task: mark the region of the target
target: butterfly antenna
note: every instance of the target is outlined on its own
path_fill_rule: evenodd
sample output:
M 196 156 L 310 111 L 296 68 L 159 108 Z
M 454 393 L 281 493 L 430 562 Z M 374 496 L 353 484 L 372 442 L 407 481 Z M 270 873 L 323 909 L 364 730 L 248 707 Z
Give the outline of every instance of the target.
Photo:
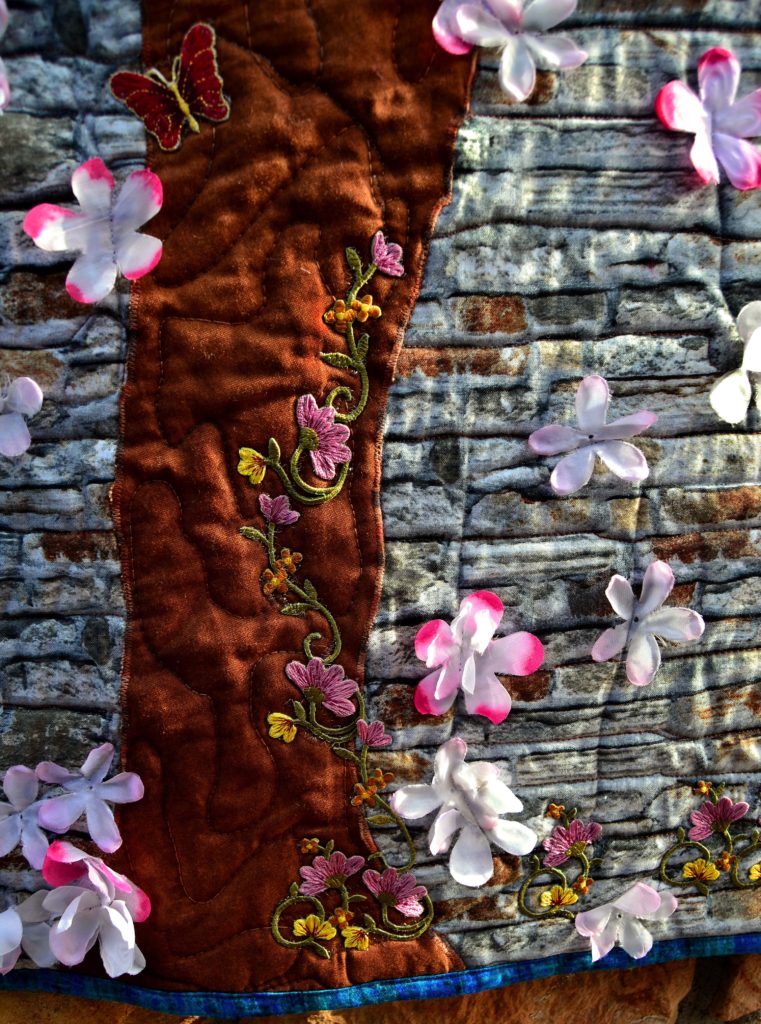
M 151 68 L 145 72 L 145 77 L 157 82 L 167 88 L 170 88 L 170 84 L 161 72 L 155 68 Z

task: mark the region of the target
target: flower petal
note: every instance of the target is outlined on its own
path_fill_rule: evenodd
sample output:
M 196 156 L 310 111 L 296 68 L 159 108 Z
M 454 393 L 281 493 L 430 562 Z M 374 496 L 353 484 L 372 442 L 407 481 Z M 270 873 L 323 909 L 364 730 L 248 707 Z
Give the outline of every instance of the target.
M 587 432 L 592 432 L 605 425 L 610 396 L 607 382 L 601 375 L 589 375 L 582 380 L 577 390 L 575 401 L 577 420 L 580 430 Z
M 520 813 L 523 809 L 523 803 L 513 792 L 498 776 L 498 768 L 492 762 L 474 762 L 469 766 L 474 777 L 478 778 L 480 785 L 479 802 L 494 815 L 511 814 Z
M 569 17 L 575 10 L 577 5 L 577 0 L 532 0 L 523 14 L 522 27 L 526 32 L 545 32 L 553 28 L 558 24 Z
M 714 131 L 713 144 L 715 154 L 733 185 L 740 190 L 748 190 L 761 187 L 761 152 L 748 141 Z
M 740 310 L 736 321 L 739 334 L 742 340 L 747 343 L 756 330 L 761 327 L 761 301 L 757 300 L 747 304 Z
M 504 610 L 504 605 L 497 595 L 489 591 L 478 591 L 467 596 L 461 603 L 458 615 L 453 624 L 453 634 L 456 642 L 467 641 L 472 649 L 481 654 L 486 650 L 501 620 Z
M 434 763 L 434 782 L 447 782 L 452 774 L 464 764 L 467 751 L 467 743 L 459 737 L 453 737 L 440 746 L 435 756 Z
M 88 216 L 99 217 L 109 217 L 111 213 L 112 191 L 114 187 L 114 177 L 100 158 L 93 158 L 82 164 L 73 172 L 71 182 L 73 192 L 82 209 Z
M 612 902 L 611 906 L 627 914 L 637 917 L 649 916 L 657 911 L 661 902 L 661 895 L 654 889 L 645 883 L 638 882 L 619 897 Z
M 526 856 L 533 850 L 536 845 L 538 837 L 534 831 L 522 823 L 510 820 L 499 820 L 487 833 L 488 838 L 506 852 L 515 856 Z
M 137 280 L 151 272 L 160 261 L 163 250 L 162 242 L 153 236 L 139 233 L 135 231 L 124 232 L 117 235 L 115 250 L 118 267 L 125 278 L 129 280 Z
M 44 968 L 52 967 L 57 961 L 50 949 L 49 940 L 49 926 L 45 923 L 39 922 L 31 925 L 25 926 L 21 946 L 25 954 L 34 962 L 37 967 Z
M 43 392 L 37 383 L 29 377 L 19 377 L 12 381 L 8 389 L 4 405 L 4 411 L 18 413 L 28 417 L 38 413 L 43 404 Z
M 88 792 L 74 792 L 47 799 L 42 803 L 38 815 L 38 819 L 42 827 L 54 832 L 61 833 L 66 832 L 70 827 L 85 811 L 88 801 Z
M 11 814 L 0 819 L 0 857 L 5 857 L 18 846 L 21 836 L 21 819 L 20 814 Z
M 746 342 L 743 355 L 742 368 L 747 372 L 761 373 L 761 330 L 756 330 L 750 336 Z
M 511 37 L 505 26 L 493 15 L 483 8 L 473 4 L 466 3 L 458 7 L 454 17 L 455 30 L 462 40 L 472 44 L 484 47 L 499 47 L 504 45 Z
M 596 662 L 606 662 L 618 655 L 625 647 L 628 636 L 629 623 L 625 622 L 615 627 L 605 630 L 597 639 L 591 651 L 591 657 Z
M 687 642 L 699 639 L 705 630 L 705 624 L 703 618 L 692 609 L 676 607 L 669 607 L 658 610 L 647 617 L 643 627 L 648 631 L 664 640 L 676 642 Z
M 39 871 L 43 865 L 49 844 L 48 839 L 44 832 L 38 827 L 36 823 L 25 820 L 22 825 L 21 835 L 22 839 L 22 853 L 32 868 Z
M 613 905 L 609 903 L 596 908 L 578 913 L 575 918 L 574 921 L 577 932 L 583 937 L 600 936 L 607 926 L 613 911 Z
M 112 853 L 122 845 L 122 839 L 115 821 L 113 813 L 109 807 L 103 800 L 91 795 L 87 802 L 86 813 L 87 828 L 91 837 L 98 847 L 105 852 Z
M 710 404 L 718 416 L 727 423 L 734 424 L 741 422 L 747 414 L 752 395 L 752 388 L 750 380 L 745 370 L 741 368 L 721 378 L 713 387 L 710 393 Z
M 538 669 L 544 660 L 544 648 L 539 638 L 526 631 L 519 631 L 493 641 L 488 647 L 480 663 L 494 673 L 522 676 L 530 675 Z
M 595 458 L 595 453 L 592 447 L 587 446 L 576 451 L 560 460 L 553 471 L 550 478 L 550 484 L 554 492 L 560 496 L 567 496 L 583 488 L 589 481 L 594 470 Z
M 501 89 L 516 102 L 522 102 L 532 95 L 536 81 L 536 70 L 534 61 L 523 39 L 518 36 L 509 36 L 504 46 L 500 63 L 499 78 Z
M 75 301 L 90 304 L 98 302 L 111 292 L 116 281 L 117 269 L 110 250 L 94 247 L 91 254 L 78 256 L 66 278 L 66 290 Z
M 571 70 L 580 66 L 587 60 L 588 54 L 574 43 L 572 39 L 562 36 L 556 36 L 546 37 L 527 34 L 523 37 L 526 45 L 540 65 L 548 69 L 560 69 Z
M 80 250 L 84 248 L 84 239 L 87 234 L 90 222 L 83 215 L 61 207 L 46 203 L 35 206 L 26 215 L 23 224 L 23 229 L 33 240 L 37 246 L 46 251 L 65 251 Z
M 637 632 L 630 641 L 626 664 L 627 677 L 632 684 L 640 686 L 650 685 L 660 666 L 661 662 L 660 650 L 656 641 L 652 635 L 644 632 Z
M 647 568 L 644 574 L 640 598 L 637 607 L 637 613 L 641 618 L 659 608 L 666 601 L 672 590 L 675 582 L 673 572 L 668 564 L 661 560 L 654 560 Z
M 705 108 L 712 112 L 725 109 L 733 103 L 736 95 L 741 69 L 739 60 L 731 51 L 715 46 L 702 55 L 698 64 L 698 79 L 701 99 Z
M 657 414 L 646 410 L 641 410 L 633 414 L 615 420 L 596 430 L 595 435 L 596 440 L 618 440 L 634 436 L 641 433 L 658 420 Z
M 30 433 L 23 416 L 18 413 L 0 414 L 0 454 L 11 458 L 19 456 L 29 449 L 32 441 Z
M 758 89 L 734 103 L 729 107 L 717 112 L 713 118 L 713 126 L 716 131 L 740 138 L 753 138 L 761 135 L 761 89 Z
M 125 227 L 134 230 L 143 225 L 160 211 L 163 201 L 163 188 L 159 177 L 148 169 L 133 171 L 125 180 L 113 209 L 113 219 L 115 228 Z
M 690 151 L 690 159 L 701 180 L 706 184 L 720 184 L 720 174 L 712 137 L 702 128 L 696 135 Z
M 505 720 L 511 710 L 511 698 L 507 690 L 491 672 L 482 669 L 476 672 L 473 692 L 464 691 L 465 705 L 468 713 L 485 717 L 494 724 L 498 724 Z
M 455 833 L 467 823 L 457 808 L 446 808 L 441 810 L 430 827 L 428 834 L 429 849 L 432 855 L 437 856 L 447 852 L 451 844 L 452 839 Z
M 636 919 L 626 916 L 623 921 L 619 931 L 619 940 L 622 947 L 633 959 L 640 959 L 647 955 L 653 944 L 653 938 L 649 931 Z
M 115 776 L 108 781 L 97 786 L 96 793 L 101 799 L 114 803 L 130 803 L 142 799 L 144 792 L 144 787 L 140 776 L 132 772 L 123 772 Z
M 615 918 L 610 920 L 604 929 L 597 935 L 590 937 L 590 941 L 592 956 L 592 962 L 596 962 L 606 956 L 614 946 L 618 937 L 620 922 Z
M 635 603 L 635 598 L 630 582 L 620 575 L 616 574 L 611 579 L 605 592 L 607 598 L 612 608 L 622 619 L 627 620 L 631 618 Z
M 21 810 L 33 803 L 37 796 L 39 785 L 37 777 L 33 770 L 21 765 L 15 765 L 6 770 L 3 781 L 3 788 L 10 802 L 17 810 Z
M 646 458 L 636 446 L 624 441 L 606 441 L 593 447 L 595 451 L 605 464 L 616 476 L 629 482 L 640 482 L 649 476 L 649 469 Z
M 478 887 L 487 883 L 493 875 L 493 861 L 489 841 L 481 830 L 468 824 L 461 832 L 452 850 L 449 861 L 449 870 L 454 880 L 465 886 Z
M 663 124 L 672 131 L 683 132 L 697 135 L 705 131 L 706 121 L 706 114 L 700 99 L 690 88 L 681 81 L 676 80 L 670 82 L 660 90 L 657 96 L 655 106 L 657 115 Z
M 93 782 L 98 783 L 102 782 L 105 778 L 112 763 L 114 752 L 114 746 L 109 741 L 100 745 L 89 752 L 85 761 L 80 770 L 80 774 Z
M 98 909 L 88 908 L 75 913 L 67 927 L 62 926 L 66 918 L 62 918 L 51 927 L 49 939 L 51 951 L 61 963 L 71 966 L 81 963 L 89 950 L 94 945 L 97 938 L 100 921 L 100 913 Z M 79 897 L 80 902 L 85 897 Z
M 444 0 L 434 17 L 432 25 L 435 39 L 443 49 L 452 54 L 459 55 L 469 52 L 472 48 L 472 44 L 466 43 L 459 34 L 455 19 L 456 13 L 461 4 L 462 0 Z
M 445 714 L 451 707 L 455 700 L 459 683 L 459 675 L 457 671 L 453 673 L 446 670 L 452 667 L 447 665 L 443 670 L 437 669 L 426 677 L 417 685 L 414 696 L 415 707 L 419 713 L 439 716 Z M 454 679 L 454 686 L 446 686 L 452 679 Z M 439 693 L 439 686 L 443 676 L 443 684 Z
M 415 820 L 424 817 L 441 805 L 442 800 L 431 785 L 415 784 L 397 789 L 390 798 L 390 803 L 395 812 L 407 820 Z
M 417 633 L 414 644 L 417 658 L 425 662 L 428 668 L 440 665 L 449 658 L 451 654 L 457 647 L 449 624 L 443 620 L 438 619 L 427 622 Z
M 649 914 L 648 917 L 651 920 L 664 920 L 671 916 L 678 908 L 678 899 L 670 892 L 665 891 L 659 893 L 661 900 L 660 907 L 655 911 Z
M 488 5 L 491 10 L 507 29 L 512 32 L 520 31 L 523 17 L 523 0 L 488 0 Z
M 23 933 L 23 927 L 22 922 L 18 914 L 14 908 L 9 908 L 0 914 L 0 956 L 4 956 L 12 951 L 20 945 Z
M 134 959 L 135 939 L 134 925 L 122 902 L 118 901 L 113 905 L 102 910 L 102 920 L 99 932 L 99 946 L 102 963 L 107 974 L 112 978 L 131 973 Z
M 539 455 L 553 455 L 568 451 L 574 450 L 579 443 L 586 440 L 586 436 L 576 429 L 572 427 L 556 424 L 552 424 L 534 431 L 529 437 L 528 442 L 529 446 L 533 452 Z

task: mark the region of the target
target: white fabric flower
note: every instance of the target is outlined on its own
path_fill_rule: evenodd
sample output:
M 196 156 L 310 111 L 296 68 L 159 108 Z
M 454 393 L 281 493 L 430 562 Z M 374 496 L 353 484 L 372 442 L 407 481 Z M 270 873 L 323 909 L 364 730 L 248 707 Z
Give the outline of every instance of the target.
M 144 789 L 140 776 L 130 772 L 120 773 L 108 781 L 104 780 L 113 759 L 114 747 L 109 743 L 105 743 L 90 752 L 80 770 L 74 773 L 52 762 L 41 762 L 36 769 L 37 777 L 48 783 L 60 786 L 68 792 L 63 795 L 47 799 L 39 810 L 39 822 L 52 832 L 63 833 L 82 815 L 86 816 L 87 827 L 91 837 L 100 849 L 110 853 L 121 847 L 122 840 L 109 804 L 131 803 L 142 798 Z
M 81 213 L 50 204 L 36 205 L 25 217 L 23 228 L 39 247 L 47 251 L 81 251 L 67 276 L 66 288 L 71 298 L 84 303 L 96 303 L 112 291 L 119 271 L 128 280 L 136 280 L 153 270 L 162 256 L 162 243 L 157 238 L 137 232 L 138 228 L 157 214 L 162 207 L 163 193 L 160 179 L 149 170 L 134 171 L 127 178 L 115 200 L 113 195 L 114 178 L 101 159 L 94 158 L 79 166 L 72 175 L 72 189 L 81 207 Z
M 657 560 L 649 565 L 645 572 L 639 602 L 635 598 L 631 585 L 620 575 L 613 575 L 606 590 L 606 597 L 614 610 L 625 622 L 602 633 L 595 643 L 591 653 L 594 662 L 606 662 L 628 647 L 626 666 L 627 677 L 633 685 L 643 686 L 651 683 L 662 662 L 657 638 L 675 642 L 687 642 L 696 640 L 703 634 L 705 627 L 704 619 L 692 609 L 677 607 L 662 608 L 674 585 L 674 574 L 667 563 Z
M 42 866 L 48 846 L 48 839 L 39 827 L 39 812 L 44 802 L 37 799 L 39 784 L 34 771 L 21 765 L 11 767 L 6 771 L 3 781 L 3 789 L 9 802 L 0 802 L 0 857 L 7 856 L 20 842 L 23 855 L 32 867 L 39 870 Z
M 536 63 L 551 70 L 578 68 L 589 56 L 568 37 L 543 35 L 572 14 L 576 10 L 577 0 L 532 0 L 524 10 L 523 0 L 443 0 L 433 22 L 434 36 L 444 49 L 453 54 L 464 54 L 474 45 L 490 48 L 498 48 L 501 52 L 499 78 L 502 90 L 518 103 L 525 100 L 533 93 L 536 81 Z
M 31 437 L 24 418 L 33 415 L 40 411 L 43 400 L 43 393 L 35 381 L 28 377 L 19 377 L 12 381 L 7 387 L 0 389 L 0 454 L 9 457 L 15 457 L 24 453 L 31 444 Z
M 57 961 L 50 949 L 49 938 L 51 923 L 51 914 L 43 905 L 44 899 L 49 895 L 49 890 L 44 889 L 36 892 L 21 903 L 0 915 L 0 975 L 6 974 L 14 967 L 23 951 L 38 967 L 52 967 Z
M 486 884 L 493 875 L 493 863 L 490 846 L 491 842 L 514 856 L 524 856 L 536 846 L 537 836 L 530 828 L 518 822 L 502 820 L 501 815 L 519 813 L 523 808 L 522 803 L 499 778 L 499 767 L 489 762 L 464 763 L 468 744 L 456 736 L 443 744 L 436 754 L 432 784 L 403 786 L 392 795 L 391 804 L 395 812 L 407 820 L 421 819 L 438 808 L 438 813 L 429 832 L 429 849 L 434 856 L 448 851 L 456 833 L 460 833 L 450 855 L 449 870 L 456 882 L 475 888 Z
M 744 344 L 743 356 L 740 368 L 721 378 L 713 387 L 710 394 L 710 401 L 714 410 L 720 418 L 732 424 L 736 424 L 745 418 L 751 400 L 752 390 L 749 372 L 761 373 L 761 301 L 754 301 L 743 307 L 737 318 L 737 327 L 740 337 Z
M 574 920 L 577 932 L 582 936 L 590 939 L 593 963 L 605 957 L 617 942 L 633 958 L 640 959 L 647 955 L 653 944 L 653 937 L 642 924 L 640 920 L 657 921 L 670 917 L 678 907 L 678 900 L 669 892 L 660 893 L 647 884 L 639 882 L 617 899 L 592 910 L 578 913 Z

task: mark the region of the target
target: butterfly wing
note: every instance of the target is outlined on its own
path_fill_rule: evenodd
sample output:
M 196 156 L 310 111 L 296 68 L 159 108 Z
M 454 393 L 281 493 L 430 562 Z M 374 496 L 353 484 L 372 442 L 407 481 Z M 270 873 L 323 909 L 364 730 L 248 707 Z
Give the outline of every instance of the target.
M 199 23 L 190 28 L 183 39 L 177 82 L 180 93 L 194 116 L 201 117 L 216 123 L 226 121 L 230 115 L 230 104 L 223 94 L 223 82 L 219 73 L 216 50 L 216 38 L 214 30 L 209 24 Z
M 143 122 L 147 131 L 154 135 L 160 147 L 166 151 L 176 150 L 180 145 L 185 117 L 173 93 L 163 84 L 145 75 L 132 72 L 118 72 L 111 77 L 110 85 L 113 95 L 128 106 Z

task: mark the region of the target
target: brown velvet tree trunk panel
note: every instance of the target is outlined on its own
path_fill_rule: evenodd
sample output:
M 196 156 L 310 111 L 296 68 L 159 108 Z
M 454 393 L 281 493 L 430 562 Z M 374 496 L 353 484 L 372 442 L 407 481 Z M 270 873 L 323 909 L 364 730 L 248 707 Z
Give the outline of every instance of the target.
M 356 385 L 356 378 L 321 361 L 319 352 L 341 349 L 341 338 L 322 323 L 322 315 L 347 288 L 344 248 L 353 244 L 367 259 L 370 240 L 379 228 L 404 247 L 406 277 L 373 279 L 373 293 L 385 310 L 370 332 L 370 402 L 351 432 L 352 469 L 342 494 L 326 506 L 307 509 L 287 541 L 304 555 L 304 568 L 338 621 L 344 644 L 340 661 L 348 676 L 361 681 L 366 641 L 378 601 L 383 555 L 379 500 L 381 427 L 394 361 L 420 282 L 432 225 L 449 188 L 455 131 L 464 113 L 473 63 L 451 58 L 435 46 L 429 26 L 437 1 L 283 0 L 250 3 L 153 0 L 144 6 L 144 63 L 167 71 L 189 26 L 208 20 L 217 28 L 220 69 L 233 110 L 229 122 L 187 137 L 178 153 L 150 152 L 150 164 L 163 180 L 166 203 L 150 229 L 165 240 L 163 262 L 133 290 L 131 355 L 122 406 L 122 441 L 114 499 L 130 618 L 123 677 L 125 764 L 144 778 L 146 798 L 124 812 L 125 867 L 150 894 L 155 910 L 138 937 L 149 963 L 140 985 L 235 991 L 333 987 L 374 979 L 445 971 L 459 965 L 446 944 L 430 932 L 417 942 L 376 942 L 366 954 L 337 953 L 330 961 L 274 943 L 270 918 L 303 864 L 296 841 L 315 834 L 349 855 L 374 850 L 363 819 L 349 804 L 355 773 L 308 735 L 288 745 L 267 736 L 267 712 L 285 710 L 295 692 L 282 671 L 300 653 L 304 633 L 321 623 L 288 618 L 262 592 L 263 551 L 238 533 L 240 526 L 258 519 L 258 493 L 281 493 L 272 473 L 258 489 L 236 473 L 240 445 L 264 450 L 271 434 L 290 452 L 296 443 L 295 401 L 303 393 L 321 400 L 335 384 Z

